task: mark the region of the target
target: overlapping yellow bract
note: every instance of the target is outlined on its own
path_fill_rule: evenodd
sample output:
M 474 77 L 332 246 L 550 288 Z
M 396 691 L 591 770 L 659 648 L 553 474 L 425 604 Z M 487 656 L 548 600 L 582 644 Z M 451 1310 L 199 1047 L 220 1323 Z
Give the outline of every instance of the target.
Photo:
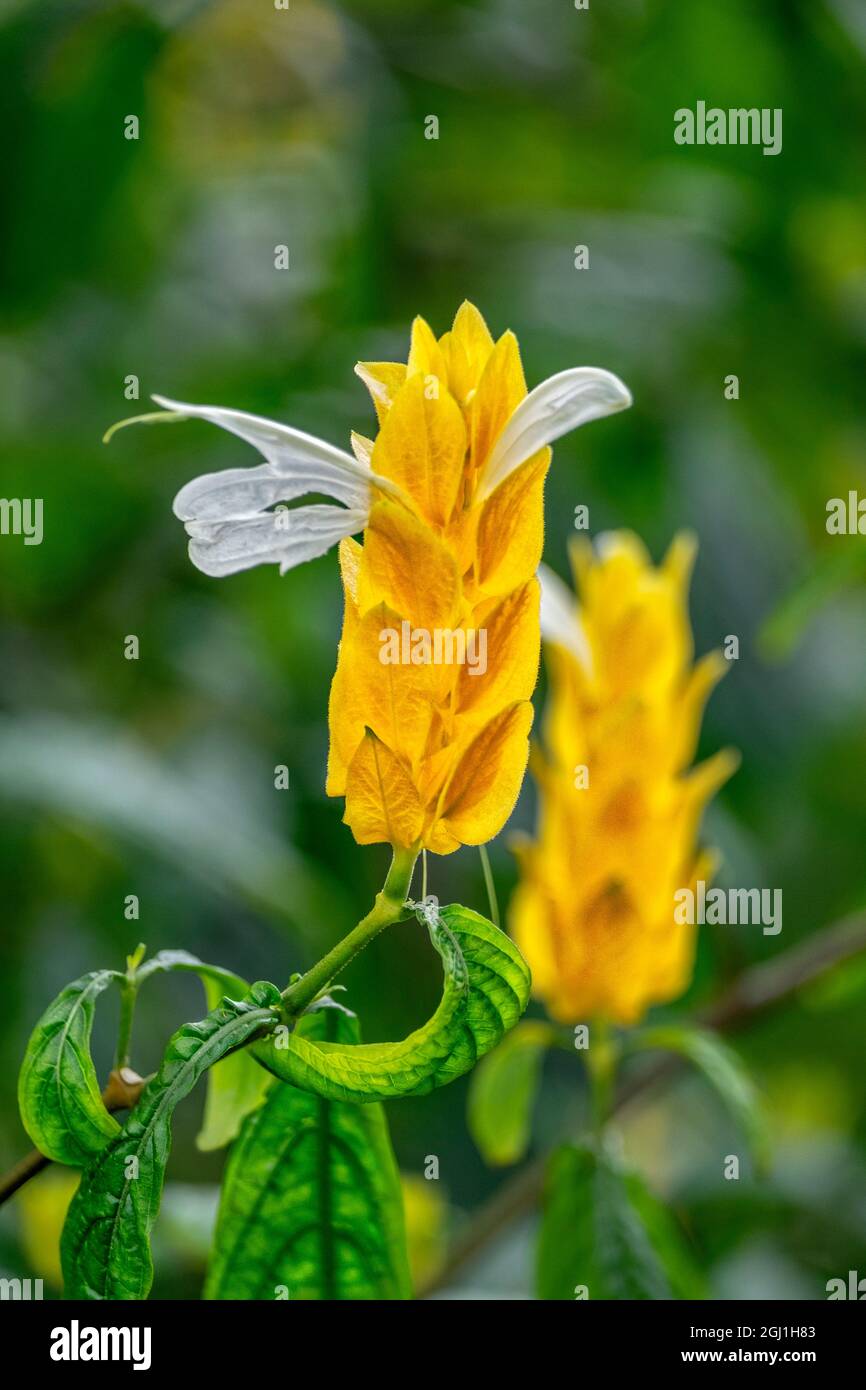
M 345 603 L 344 626 L 330 700 L 329 794 L 346 796 L 345 820 L 360 843 L 387 841 L 398 846 L 420 845 L 444 855 L 464 844 L 483 844 L 498 833 L 514 805 L 525 770 L 540 643 L 537 571 L 543 543 L 543 482 L 551 457 L 547 447 L 526 461 L 482 501 L 477 487 L 480 471 L 504 426 L 527 393 L 517 342 L 509 331 L 495 344 L 479 312 L 467 302 L 459 309 L 452 330 L 437 340 L 422 318 L 413 324 L 408 364 L 364 363 L 356 368 L 372 395 L 381 428 L 374 442 L 355 437 L 355 449 L 377 475 L 396 483 L 401 492 L 374 500 L 362 544 L 347 538 L 340 546 Z M 468 664 L 382 664 L 382 633 L 406 622 L 414 630 L 487 632 L 486 672 L 472 675 Z
M 702 808 L 737 766 L 736 754 L 725 750 L 691 770 L 704 704 L 725 669 L 725 660 L 717 651 L 695 663 L 686 597 L 695 545 L 688 536 L 677 537 L 660 567 L 655 569 L 638 537 L 622 531 L 603 538 L 596 554 L 588 542 L 575 546 L 573 559 L 585 649 L 565 642 L 546 644 L 552 693 L 545 723 L 545 753 L 532 753 L 541 804 L 537 840 L 518 849 L 522 876 L 512 904 L 511 930 L 533 969 L 534 988 L 554 1018 L 568 1023 L 599 1016 L 624 1025 L 635 1023 L 651 1004 L 675 998 L 687 986 L 692 973 L 695 927 L 674 923 L 674 892 L 712 875 L 713 857 L 695 846 Z

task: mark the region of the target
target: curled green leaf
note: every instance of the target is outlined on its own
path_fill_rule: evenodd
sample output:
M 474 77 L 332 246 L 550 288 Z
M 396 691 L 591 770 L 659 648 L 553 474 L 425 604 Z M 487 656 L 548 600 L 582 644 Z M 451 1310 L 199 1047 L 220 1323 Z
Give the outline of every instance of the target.
M 66 1297 L 74 1299 L 141 1299 L 147 1296 L 154 1276 L 149 1237 L 159 1210 L 167 1160 L 171 1144 L 171 1119 L 175 1108 L 212 1064 L 276 1022 L 279 991 L 271 984 L 259 983 L 241 1001 L 226 999 L 200 1022 L 185 1024 L 171 1037 L 161 1066 L 143 1092 L 125 1127 L 86 1169 L 69 1211 L 60 1244 Z
M 90 1043 L 96 1000 L 111 982 L 124 979 L 117 971 L 103 970 L 90 972 L 65 987 L 40 1018 L 30 1038 L 19 1075 L 18 1096 L 22 1122 L 34 1144 L 51 1160 L 77 1167 L 85 1166 L 119 1131 L 119 1125 L 103 1103 L 90 1049 Z
M 514 943 L 488 920 L 458 904 L 439 908 L 426 902 L 415 909 L 443 963 L 444 984 L 441 1002 L 431 1019 L 401 1042 L 351 1045 L 311 1040 L 296 1030 L 281 1029 L 251 1049 L 259 1062 L 283 1081 L 331 1099 L 360 1102 L 426 1094 L 468 1072 L 518 1021 L 528 1002 L 531 976 L 527 965 Z
M 266 1099 L 246 1120 L 227 1167 L 205 1292 L 210 1299 L 373 1300 L 407 1298 L 410 1292 L 400 1181 L 381 1105 L 345 1105 L 273 1080 Z M 360 1035 L 356 1017 L 340 1005 L 325 1000 L 299 1019 L 296 1032 L 310 1042 L 358 1044 Z

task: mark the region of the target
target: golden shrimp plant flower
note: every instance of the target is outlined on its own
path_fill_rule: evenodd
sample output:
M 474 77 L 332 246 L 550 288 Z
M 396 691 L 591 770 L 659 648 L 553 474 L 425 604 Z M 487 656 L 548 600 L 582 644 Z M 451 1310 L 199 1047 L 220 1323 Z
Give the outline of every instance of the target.
M 478 310 L 463 304 L 450 331 L 437 339 L 423 318 L 414 320 L 407 363 L 360 363 L 356 370 L 371 392 L 380 428 L 374 440 L 352 435 L 353 454 L 295 429 L 237 411 L 154 398 L 175 416 L 204 418 L 254 445 L 266 460 L 257 467 L 231 469 L 197 478 L 180 490 L 173 507 L 190 535 L 189 556 L 205 574 L 223 577 L 262 563 L 278 564 L 281 573 L 338 545 L 346 609 L 329 709 L 330 739 L 327 792 L 345 798 L 345 819 L 358 841 L 449 853 L 462 844 L 482 844 L 498 833 L 513 808 L 525 769 L 540 645 L 538 571 L 543 541 L 543 487 L 553 441 L 576 426 L 629 406 L 631 397 L 615 375 L 587 366 L 560 372 L 527 394 L 517 341 L 510 331 L 494 342 Z M 309 492 L 335 500 L 284 507 Z M 481 640 L 485 660 L 466 660 Z
M 545 751 L 532 752 L 539 797 L 537 839 L 518 846 L 521 876 L 511 907 L 511 931 L 531 966 L 535 991 L 555 1019 L 568 1023 L 599 1017 L 626 1026 L 638 1021 L 650 1005 L 678 997 L 691 979 L 696 928 L 675 920 L 675 892 L 712 877 L 714 856 L 697 846 L 699 823 L 706 803 L 737 766 L 736 754 L 724 750 L 691 770 L 705 702 L 727 665 L 718 651 L 694 663 L 687 590 L 695 548 L 691 537 L 678 535 L 658 569 L 636 536 L 622 531 L 574 545 L 572 556 L 579 603 L 558 577 L 542 570 L 542 623 L 551 690 L 545 721 Z

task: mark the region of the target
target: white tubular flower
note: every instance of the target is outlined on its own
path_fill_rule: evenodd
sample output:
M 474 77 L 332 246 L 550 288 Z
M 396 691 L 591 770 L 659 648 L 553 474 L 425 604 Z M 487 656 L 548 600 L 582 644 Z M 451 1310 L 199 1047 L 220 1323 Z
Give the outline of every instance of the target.
M 372 469 L 374 442 L 353 433 L 354 455 L 299 430 L 246 412 L 181 402 L 157 395 L 152 398 L 165 412 L 121 422 L 107 432 L 138 421 L 203 419 L 239 437 L 257 449 L 266 462 L 251 468 L 232 468 L 200 476 L 181 488 L 172 507 L 189 535 L 189 555 L 196 568 L 212 577 L 225 577 L 261 564 L 278 564 L 281 573 L 325 553 L 344 539 L 366 530 L 375 504 L 390 497 L 418 517 L 425 512 L 407 481 L 423 441 L 414 427 L 407 432 L 405 460 L 394 466 L 400 483 Z M 584 423 L 629 407 L 632 397 L 618 377 L 602 369 L 581 366 L 550 377 L 527 395 L 514 336 L 506 333 L 493 356 L 493 342 L 477 312 L 464 305 L 461 331 L 446 350 L 454 334 L 446 334 L 438 345 L 421 320 L 415 326 L 409 364 L 359 364 L 358 371 L 371 388 L 381 420 L 391 408 L 392 398 L 414 371 L 449 384 L 445 356 L 450 354 L 456 394 L 470 430 L 475 416 L 493 419 L 492 403 L 510 400 L 512 407 L 496 438 L 488 438 L 489 450 L 462 506 L 482 507 L 509 476 L 561 436 Z M 318 502 L 291 508 L 286 505 L 310 493 L 333 497 L 334 505 Z M 488 385 L 480 378 L 488 357 L 492 358 Z M 487 404 L 472 404 L 477 385 Z M 498 386 L 493 368 L 505 372 Z
M 554 571 L 542 564 L 537 572 L 541 590 L 540 609 L 540 619 L 542 638 L 546 641 L 563 647 L 576 658 L 587 673 L 592 671 L 592 660 L 590 647 L 573 593 Z
M 245 412 L 209 406 L 197 406 L 154 395 L 155 402 L 176 417 L 205 419 L 255 446 L 267 461 L 257 467 L 228 469 L 200 476 L 183 487 L 174 499 L 173 512 L 183 522 L 190 538 L 189 553 L 194 566 L 211 577 L 224 577 L 261 564 L 276 563 L 282 573 L 329 550 L 342 539 L 365 529 L 374 491 L 400 495 L 394 483 L 373 473 L 368 465 L 332 445 L 306 433 Z M 343 505 L 312 504 L 289 510 L 281 505 L 309 493 L 327 494 Z
M 567 370 L 548 378 L 530 392 L 512 413 L 490 454 L 480 481 L 480 498 L 486 498 L 511 473 L 540 450 L 581 425 L 628 408 L 632 403 L 631 394 L 619 378 L 606 370 L 592 367 L 580 367 Z

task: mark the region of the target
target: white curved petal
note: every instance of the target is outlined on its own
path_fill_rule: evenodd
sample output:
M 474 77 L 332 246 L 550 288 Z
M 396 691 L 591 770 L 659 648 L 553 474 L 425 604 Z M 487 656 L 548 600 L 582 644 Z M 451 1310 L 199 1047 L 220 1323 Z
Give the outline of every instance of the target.
M 367 519 L 366 511 L 353 510 L 327 504 L 313 504 L 296 509 L 263 513 L 246 519 L 217 523 L 193 521 L 186 524 L 190 535 L 189 554 L 194 566 L 210 577 L 224 577 L 263 564 L 279 564 L 281 574 L 300 564 L 324 554 L 342 539 L 363 529 Z
M 268 463 L 256 467 L 229 469 L 203 475 L 186 484 L 177 494 L 173 503 L 174 514 L 185 523 L 239 520 L 254 516 L 278 503 L 290 501 L 308 492 L 324 490 L 308 472 L 299 472 L 289 477 Z M 341 497 L 337 500 L 353 500 Z
M 629 391 L 618 377 L 602 369 L 580 366 L 552 376 L 535 388 L 514 411 L 489 456 L 480 484 L 480 500 L 486 497 L 512 472 L 541 449 L 580 425 L 627 408 L 633 403 Z
M 573 593 L 554 571 L 543 565 L 538 570 L 541 593 L 540 618 L 542 635 L 545 641 L 561 645 L 574 655 L 588 673 L 592 670 L 592 658 L 589 643 L 579 616 L 578 608 Z
M 286 486 L 278 500 L 290 500 L 309 491 L 323 492 L 350 506 L 369 508 L 371 483 L 388 492 L 398 491 L 392 483 L 376 475 L 350 454 L 320 439 L 276 422 L 244 412 L 210 406 L 198 406 L 155 395 L 153 400 L 168 411 L 188 417 L 204 419 L 232 433 L 257 448 Z M 220 490 L 216 481 L 220 474 L 211 474 L 197 480 L 181 491 L 175 505 L 183 507 L 183 513 L 175 511 L 184 520 L 191 519 L 190 510 L 193 504 L 198 505 L 212 489 Z M 215 498 L 208 498 L 208 508 L 217 505 Z

